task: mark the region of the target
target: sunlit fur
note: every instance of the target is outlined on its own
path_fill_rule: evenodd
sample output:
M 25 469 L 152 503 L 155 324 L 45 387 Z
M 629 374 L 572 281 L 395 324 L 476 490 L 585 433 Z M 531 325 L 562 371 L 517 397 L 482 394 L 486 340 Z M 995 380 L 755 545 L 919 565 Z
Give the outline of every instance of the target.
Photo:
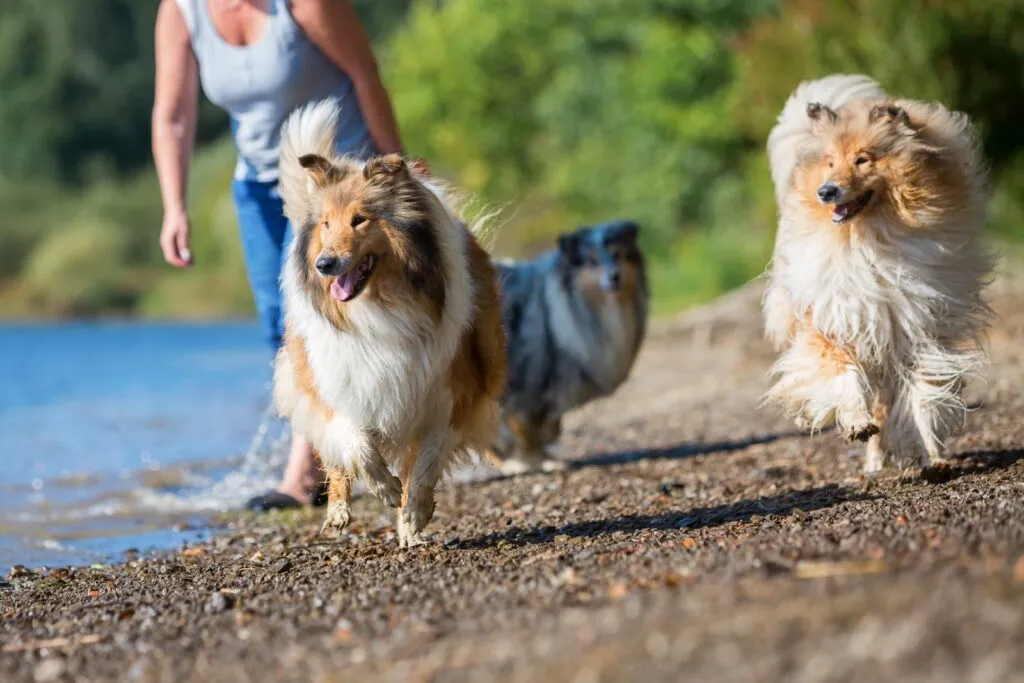
M 327 526 L 343 526 L 348 520 L 349 477 L 364 476 L 370 491 L 392 506 L 400 507 L 398 525 L 400 545 L 416 545 L 433 512 L 435 484 L 459 457 L 489 444 L 498 427 L 500 395 L 505 381 L 505 346 L 494 270 L 486 253 L 458 218 L 444 190 L 413 173 L 401 158 L 387 155 L 364 164 L 332 154 L 336 108 L 330 101 L 301 109 L 286 122 L 282 135 L 281 190 L 287 216 L 297 230 L 282 277 L 286 308 L 285 346 L 278 356 L 275 373 L 275 402 L 297 432 L 310 440 L 320 454 L 331 481 Z M 333 278 L 317 272 L 317 259 L 333 256 L 357 264 L 370 255 L 376 264 L 360 294 L 344 302 L 332 294 Z
M 637 242 L 639 227 L 631 221 L 614 220 L 560 235 L 558 247 L 528 261 L 498 263 L 503 314 L 508 342 L 508 385 L 502 400 L 503 427 L 490 455 L 506 473 L 553 468 L 557 462 L 551 458 L 547 447 L 559 437 L 563 414 L 592 400 L 613 393 L 627 378 L 644 338 L 648 309 L 648 289 L 643 257 Z
M 967 411 L 960 395 L 965 379 L 983 360 L 981 341 L 989 313 L 981 292 L 993 264 L 980 239 L 985 219 L 986 174 L 969 118 L 935 103 L 889 99 L 875 83 L 863 76 L 835 76 L 801 85 L 788 102 L 767 144 L 781 214 L 764 306 L 766 334 L 782 353 L 772 371 L 777 380 L 767 398 L 782 404 L 805 426 L 817 430 L 834 421 L 845 438 L 869 441 L 865 470 L 878 471 L 890 457 L 917 456 L 924 467 L 939 463 L 946 438 L 961 425 Z M 862 210 L 844 222 L 834 222 L 851 213 L 834 205 L 854 206 L 871 196 Z M 835 184 L 835 201 L 825 204 L 818 194 L 826 183 Z

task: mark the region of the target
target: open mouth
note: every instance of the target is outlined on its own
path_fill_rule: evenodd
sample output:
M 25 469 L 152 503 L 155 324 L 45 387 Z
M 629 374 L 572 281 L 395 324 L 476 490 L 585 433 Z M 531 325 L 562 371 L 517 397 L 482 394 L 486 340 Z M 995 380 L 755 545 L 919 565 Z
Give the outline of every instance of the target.
M 331 284 L 330 291 L 333 298 L 341 302 L 347 302 L 356 298 L 364 289 L 376 265 L 377 258 L 371 254 L 362 259 L 358 264 L 337 276 Z
M 869 191 L 860 197 L 852 201 L 842 204 L 837 204 L 833 207 L 832 214 L 832 221 L 837 224 L 845 223 L 853 218 L 861 212 L 867 205 L 870 201 L 873 195 L 873 191 Z

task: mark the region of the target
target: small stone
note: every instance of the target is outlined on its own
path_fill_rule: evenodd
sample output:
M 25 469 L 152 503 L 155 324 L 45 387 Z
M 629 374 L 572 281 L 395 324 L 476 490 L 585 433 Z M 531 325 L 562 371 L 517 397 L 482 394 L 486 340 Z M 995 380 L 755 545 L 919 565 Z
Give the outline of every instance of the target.
M 559 534 L 554 536 L 554 543 L 564 543 L 568 542 L 570 537 L 565 534 Z
M 204 606 L 204 611 L 208 614 L 214 614 L 222 612 L 234 607 L 237 602 L 237 595 L 234 591 L 222 590 L 216 592 L 211 595 Z
M 611 600 L 618 600 L 623 598 L 628 594 L 629 590 L 627 584 L 624 582 L 617 582 L 610 587 L 608 595 Z
M 66 664 L 62 659 L 54 658 L 50 658 L 42 661 L 35 667 L 34 676 L 34 680 L 38 683 L 47 683 L 58 680 L 66 672 Z
M 694 550 L 696 547 L 696 541 L 692 538 L 685 538 L 682 542 L 683 547 L 688 550 Z
M 292 567 L 291 561 L 286 558 L 281 558 L 272 566 L 271 570 L 276 573 L 281 574 L 289 571 Z

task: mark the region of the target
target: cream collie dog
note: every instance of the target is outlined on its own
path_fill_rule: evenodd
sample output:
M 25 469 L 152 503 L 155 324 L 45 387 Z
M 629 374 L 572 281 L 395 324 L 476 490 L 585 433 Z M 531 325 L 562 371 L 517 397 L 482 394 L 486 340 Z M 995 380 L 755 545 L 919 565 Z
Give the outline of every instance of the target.
M 363 475 L 371 492 L 399 510 L 397 528 L 401 547 L 423 543 L 421 532 L 433 515 L 435 484 L 457 457 L 488 447 L 496 434 L 500 415 L 499 401 L 505 382 L 505 344 L 495 272 L 488 256 L 456 214 L 443 189 L 412 172 L 400 156 L 384 156 L 362 164 L 333 154 L 337 105 L 328 100 L 296 111 L 283 126 L 280 186 L 286 214 L 297 232 L 282 277 L 286 308 L 286 341 L 276 360 L 274 393 L 277 408 L 316 447 L 329 477 L 329 501 L 325 527 L 341 528 L 348 523 L 351 477 Z
M 787 102 L 767 142 L 780 219 L 763 308 L 767 336 L 782 353 L 772 371 L 778 380 L 766 398 L 783 404 L 802 426 L 818 429 L 834 421 L 846 439 L 867 441 L 866 472 L 883 469 L 889 457 L 917 456 L 923 468 L 941 464 L 944 440 L 962 424 L 966 411 L 961 395 L 966 376 L 983 358 L 981 342 L 989 311 L 980 294 L 994 262 L 980 241 L 985 220 L 986 172 L 969 118 L 937 104 L 889 98 L 876 83 L 864 76 L 839 75 L 801 84 Z

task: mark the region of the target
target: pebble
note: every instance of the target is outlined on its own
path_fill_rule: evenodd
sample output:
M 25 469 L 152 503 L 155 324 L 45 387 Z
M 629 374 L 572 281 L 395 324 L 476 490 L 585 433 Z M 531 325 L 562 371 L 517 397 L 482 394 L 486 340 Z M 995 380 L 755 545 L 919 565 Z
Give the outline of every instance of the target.
M 38 683 L 47 683 L 58 680 L 65 672 L 67 667 L 63 659 L 53 658 L 42 660 L 35 668 L 34 673 L 34 680 Z
M 233 607 L 237 602 L 237 596 L 234 592 L 221 590 L 213 593 L 208 599 L 204 607 L 204 611 L 208 614 L 214 614 L 225 611 Z

